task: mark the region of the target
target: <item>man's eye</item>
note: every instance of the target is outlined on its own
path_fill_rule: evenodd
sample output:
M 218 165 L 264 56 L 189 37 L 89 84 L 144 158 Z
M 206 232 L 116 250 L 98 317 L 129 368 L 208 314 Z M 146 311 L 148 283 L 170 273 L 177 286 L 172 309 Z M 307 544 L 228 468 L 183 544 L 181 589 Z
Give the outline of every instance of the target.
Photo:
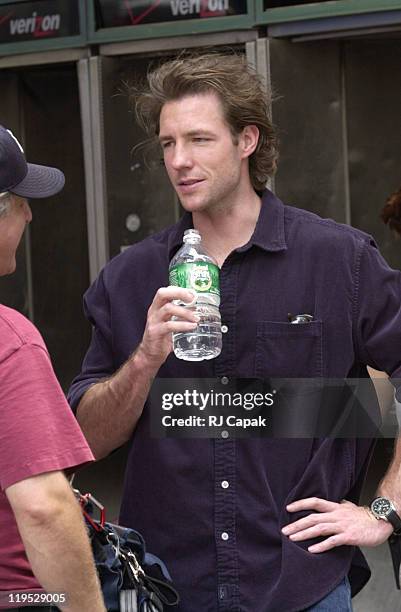
M 172 141 L 166 141 L 161 144 L 163 150 L 167 149 L 168 147 L 172 145 Z
M 202 137 L 196 137 L 192 140 L 194 140 L 194 142 L 206 142 L 210 141 L 210 138 Z

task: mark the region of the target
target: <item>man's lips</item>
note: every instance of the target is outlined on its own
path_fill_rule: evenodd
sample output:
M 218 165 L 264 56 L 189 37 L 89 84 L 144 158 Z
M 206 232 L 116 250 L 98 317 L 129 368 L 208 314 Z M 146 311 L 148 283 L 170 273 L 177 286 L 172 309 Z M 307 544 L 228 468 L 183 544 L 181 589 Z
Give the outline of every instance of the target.
M 182 179 L 177 183 L 177 187 L 180 193 L 185 194 L 189 194 L 196 191 L 199 185 L 203 183 L 205 179 Z
M 179 187 L 184 186 L 184 187 L 189 186 L 203 182 L 204 179 L 188 178 L 190 179 L 180 179 L 182 180 L 178 181 L 178 185 Z

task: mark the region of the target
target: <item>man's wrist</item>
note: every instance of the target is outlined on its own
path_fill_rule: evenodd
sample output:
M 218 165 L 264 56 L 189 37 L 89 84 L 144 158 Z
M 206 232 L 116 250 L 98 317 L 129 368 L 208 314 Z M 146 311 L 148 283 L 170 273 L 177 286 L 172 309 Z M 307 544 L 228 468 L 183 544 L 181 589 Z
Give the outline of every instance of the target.
M 401 518 L 393 501 L 386 496 L 380 495 L 372 500 L 369 507 L 370 511 L 376 520 L 387 523 L 395 534 L 401 535 Z
M 373 523 L 377 526 L 377 528 L 381 530 L 386 537 L 386 538 L 390 538 L 394 531 L 393 526 L 387 521 L 382 519 L 378 519 L 371 510 L 370 506 L 363 506 L 363 507 Z
M 150 379 L 154 378 L 161 365 L 162 364 L 155 364 L 154 359 L 150 358 L 147 352 L 146 352 L 143 347 L 141 343 L 133 354 L 128 361 L 130 368 L 140 373 Z
M 125 363 L 116 374 L 106 381 L 109 390 L 118 401 L 125 397 L 130 396 L 133 392 L 137 393 L 138 388 L 143 386 L 148 387 L 155 375 L 157 371 L 147 359 L 143 352 L 138 348 Z

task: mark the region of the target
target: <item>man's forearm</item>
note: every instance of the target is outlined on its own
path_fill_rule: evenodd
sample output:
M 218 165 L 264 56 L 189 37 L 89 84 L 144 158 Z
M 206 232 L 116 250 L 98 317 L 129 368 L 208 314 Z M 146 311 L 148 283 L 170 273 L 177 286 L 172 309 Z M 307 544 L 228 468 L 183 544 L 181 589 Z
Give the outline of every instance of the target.
M 193 293 L 180 287 L 171 286 L 159 288 L 148 311 L 143 338 L 136 351 L 118 372 L 108 380 L 94 385 L 83 396 L 78 406 L 77 418 L 96 458 L 101 458 L 126 442 L 130 437 L 140 417 L 154 377 L 173 349 L 172 334 L 192 332 L 198 326 L 199 316 L 191 310 L 174 302 L 188 303 L 194 300 Z
M 96 612 L 105 612 L 104 604 L 89 542 L 83 520 L 81 511 L 71 491 L 67 492 L 52 507 L 52 511 L 47 513 L 24 511 L 15 512 L 18 526 L 32 570 L 40 584 L 48 593 L 55 592 L 66 594 L 66 604 L 57 604 L 64 612 L 81 612 L 85 610 Z
M 392 461 L 385 475 L 378 488 L 378 494 L 387 497 L 393 501 L 399 513 L 401 513 L 401 435 L 395 442 L 394 452 Z
M 96 458 L 100 459 L 126 442 L 130 437 L 142 413 L 143 407 L 149 392 L 152 380 L 158 370 L 151 367 L 138 349 L 113 377 L 107 380 L 93 385 L 83 396 L 78 406 L 77 413 L 77 419 Z

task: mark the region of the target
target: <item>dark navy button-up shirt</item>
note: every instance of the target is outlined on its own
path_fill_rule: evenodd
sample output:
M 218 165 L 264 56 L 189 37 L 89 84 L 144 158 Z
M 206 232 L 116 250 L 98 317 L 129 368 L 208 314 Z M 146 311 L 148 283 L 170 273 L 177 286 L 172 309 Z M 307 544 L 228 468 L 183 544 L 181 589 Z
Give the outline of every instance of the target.
M 345 498 L 357 502 L 372 447 L 371 440 L 337 439 L 154 439 L 149 434 L 149 409 L 147 405 L 132 437 L 126 473 L 120 522 L 142 531 L 150 550 L 165 560 L 183 599 L 179 609 L 186 612 L 292 612 L 303 610 L 327 595 L 348 572 L 355 594 L 370 575 L 359 550 L 345 545 L 319 555 L 306 551 L 311 542 L 292 542 L 280 532 L 282 526 L 300 517 L 286 512 L 286 503 L 313 496 L 339 501 Z M 183 362 L 171 354 L 158 372 L 160 377 L 245 377 L 366 377 L 366 364 L 401 378 L 401 273 L 388 268 L 371 237 L 354 229 L 283 204 L 269 191 L 265 191 L 255 232 L 248 243 L 229 254 L 221 269 L 221 317 L 227 331 L 223 335 L 223 350 L 217 359 L 205 362 Z M 191 215 L 186 213 L 179 223 L 135 245 L 108 263 L 84 298 L 86 314 L 93 325 L 93 337 L 80 374 L 71 386 L 70 399 L 74 409 L 89 386 L 114 373 L 129 357 L 141 340 L 149 307 L 158 288 L 168 285 L 168 263 L 181 244 L 184 231 L 192 225 Z M 287 313 L 312 315 L 314 320 L 306 325 L 291 325 Z

